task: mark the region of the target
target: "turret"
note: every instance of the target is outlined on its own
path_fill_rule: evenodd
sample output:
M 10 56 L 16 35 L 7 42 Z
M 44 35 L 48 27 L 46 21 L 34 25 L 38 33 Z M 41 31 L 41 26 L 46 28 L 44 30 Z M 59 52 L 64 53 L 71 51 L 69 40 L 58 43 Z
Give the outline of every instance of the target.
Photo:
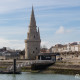
M 40 38 L 40 33 L 39 28 L 38 26 L 38 30 L 39 40 Z

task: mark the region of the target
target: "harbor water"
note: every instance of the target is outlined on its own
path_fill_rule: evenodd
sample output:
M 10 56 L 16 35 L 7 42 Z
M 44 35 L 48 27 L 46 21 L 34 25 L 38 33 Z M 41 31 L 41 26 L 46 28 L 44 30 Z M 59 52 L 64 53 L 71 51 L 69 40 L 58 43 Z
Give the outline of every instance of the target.
M 70 75 L 58 74 L 50 74 L 38 73 L 34 73 L 24 72 L 21 74 L 0 74 L 0 80 L 80 80 L 80 78 L 79 74 L 74 75 Z

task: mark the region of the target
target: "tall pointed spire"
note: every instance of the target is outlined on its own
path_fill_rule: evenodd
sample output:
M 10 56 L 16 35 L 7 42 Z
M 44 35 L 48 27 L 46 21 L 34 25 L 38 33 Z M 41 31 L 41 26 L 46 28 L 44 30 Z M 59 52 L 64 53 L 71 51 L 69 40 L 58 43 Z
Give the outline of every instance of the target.
M 38 33 L 40 33 L 39 30 L 39 26 L 38 29 Z
M 30 26 L 35 27 L 36 26 L 36 22 L 35 19 L 33 6 L 32 5 L 32 9 L 30 21 Z

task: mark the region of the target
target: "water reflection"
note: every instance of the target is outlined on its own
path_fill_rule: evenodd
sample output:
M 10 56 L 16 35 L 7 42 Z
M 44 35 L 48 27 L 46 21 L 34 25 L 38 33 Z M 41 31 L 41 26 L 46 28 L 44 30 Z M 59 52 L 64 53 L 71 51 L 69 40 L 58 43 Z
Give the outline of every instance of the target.
M 18 80 L 16 78 L 16 74 L 13 74 L 12 76 L 12 80 Z

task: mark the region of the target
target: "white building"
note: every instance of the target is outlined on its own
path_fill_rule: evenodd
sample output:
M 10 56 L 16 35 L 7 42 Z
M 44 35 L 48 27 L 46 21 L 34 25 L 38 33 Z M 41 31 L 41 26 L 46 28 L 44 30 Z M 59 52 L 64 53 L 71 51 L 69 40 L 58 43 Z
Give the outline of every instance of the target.
M 80 51 L 80 44 L 77 44 L 77 42 L 72 42 L 74 43 L 65 44 L 67 45 L 58 44 L 52 47 L 51 47 L 50 51 L 53 52 L 67 52 L 72 51 L 72 52 L 76 51 Z

